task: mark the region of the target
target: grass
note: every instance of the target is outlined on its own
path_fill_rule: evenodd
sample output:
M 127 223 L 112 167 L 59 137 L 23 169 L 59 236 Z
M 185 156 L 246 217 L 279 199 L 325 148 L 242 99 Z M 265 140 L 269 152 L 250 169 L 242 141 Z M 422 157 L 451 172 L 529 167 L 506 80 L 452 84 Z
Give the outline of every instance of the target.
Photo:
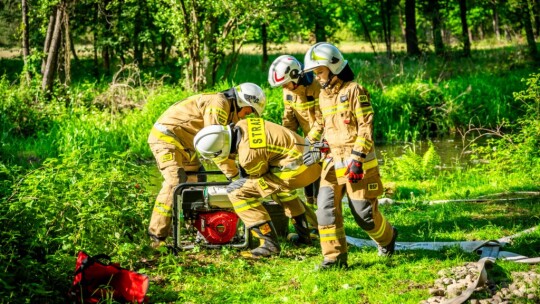
M 177 257 L 157 256 L 155 269 L 166 268 L 174 272 L 160 278 L 152 287 L 150 293 L 156 302 L 195 303 L 223 302 L 230 303 L 417 303 L 430 297 L 428 289 L 437 277 L 437 271 L 480 259 L 477 255 L 454 248 L 448 248 L 441 251 L 416 250 L 399 252 L 391 259 L 378 258 L 375 248 L 365 248 L 349 247 L 349 270 L 316 271 L 316 267 L 322 260 L 318 246 L 299 248 L 292 247 L 283 241 L 281 256 L 261 261 L 252 261 L 239 258 L 237 251 L 225 248 L 218 250 L 200 250 L 196 252 L 182 252 Z M 400 231 L 400 241 L 443 241 L 488 240 L 513 234 L 537 224 L 538 219 L 527 214 L 539 214 L 538 200 L 512 204 L 448 204 L 436 206 L 414 205 L 407 203 L 383 207 L 383 212 Z M 517 253 L 538 255 L 539 235 L 535 233 L 524 238 L 533 241 L 525 247 L 512 248 Z M 364 233 L 347 216 L 346 234 L 357 237 L 365 237 Z M 503 269 L 529 269 L 529 266 L 498 262 Z M 143 267 L 148 274 L 151 268 Z M 509 215 L 508 210 L 514 211 Z

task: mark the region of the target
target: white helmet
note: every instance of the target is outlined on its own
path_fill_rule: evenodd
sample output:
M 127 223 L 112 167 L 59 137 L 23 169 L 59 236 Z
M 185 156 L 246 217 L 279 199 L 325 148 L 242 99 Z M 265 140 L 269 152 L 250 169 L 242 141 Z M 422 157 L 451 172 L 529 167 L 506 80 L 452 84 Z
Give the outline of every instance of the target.
M 268 79 L 269 84 L 273 87 L 277 87 L 290 82 L 298 83 L 302 69 L 301 64 L 295 57 L 288 55 L 283 55 L 274 60 L 269 70 Z
M 344 59 L 340 51 L 333 45 L 329 43 L 325 42 L 321 42 L 314 45 L 309 49 L 305 55 L 304 62 L 305 67 L 304 72 L 310 71 L 320 66 L 324 66 L 328 67 L 333 74 L 337 75 L 343 70 L 347 63 L 347 60 Z
M 230 126 L 216 125 L 210 125 L 200 130 L 196 135 L 194 139 L 194 147 L 203 158 L 210 159 L 217 163 L 218 163 L 228 158 L 231 150 L 231 144 L 232 132 Z
M 258 116 L 261 116 L 264 110 L 266 103 L 266 99 L 264 91 L 257 85 L 253 83 L 243 83 L 235 87 L 235 92 L 237 99 L 237 104 L 239 108 L 248 106 L 253 107 L 256 112 Z

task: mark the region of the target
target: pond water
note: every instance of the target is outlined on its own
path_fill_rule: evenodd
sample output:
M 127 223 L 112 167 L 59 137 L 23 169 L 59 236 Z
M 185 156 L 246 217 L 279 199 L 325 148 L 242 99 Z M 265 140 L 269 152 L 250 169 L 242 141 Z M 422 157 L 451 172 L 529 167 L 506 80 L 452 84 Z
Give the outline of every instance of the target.
M 401 156 L 410 150 L 414 151 L 418 155 L 423 156 L 430 146 L 430 142 L 432 143 L 437 153 L 441 159 L 442 167 L 449 167 L 457 163 L 467 163 L 470 159 L 470 149 L 467 148 L 471 141 L 463 141 L 461 137 L 457 136 L 455 137 L 449 137 L 438 139 L 434 139 L 414 142 L 398 143 L 375 143 L 376 148 L 377 158 L 383 162 L 388 159 L 396 158 Z
M 450 137 L 420 141 L 412 143 L 375 143 L 378 161 L 383 165 L 385 160 L 396 158 L 401 156 L 411 149 L 417 154 L 421 156 L 429 149 L 429 142 L 433 143 L 435 149 L 441 159 L 441 166 L 444 168 L 453 167 L 458 163 L 462 164 L 470 161 L 469 153 L 466 149 L 470 141 L 463 141 L 461 137 L 458 136 L 454 137 Z M 151 177 L 151 180 L 157 193 L 163 180 L 155 164 L 152 162 L 147 165 L 147 169 Z M 204 162 L 204 166 L 209 170 L 220 170 L 208 162 Z M 219 177 L 209 177 L 209 180 L 223 180 Z

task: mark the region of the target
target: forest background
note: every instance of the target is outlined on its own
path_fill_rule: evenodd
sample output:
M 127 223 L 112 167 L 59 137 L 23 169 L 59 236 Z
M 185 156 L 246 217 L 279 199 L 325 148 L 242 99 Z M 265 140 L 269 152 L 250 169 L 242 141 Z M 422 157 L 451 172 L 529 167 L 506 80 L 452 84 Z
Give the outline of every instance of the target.
M 319 247 L 297 248 L 286 245 L 280 257 L 266 262 L 242 261 L 235 250 L 193 250 L 176 256 L 152 251 L 145 231 L 160 182 L 146 140 L 150 127 L 160 114 L 173 103 L 197 92 L 219 91 L 248 80 L 262 86 L 270 100 L 264 118 L 279 123 L 283 108 L 280 89 L 271 89 L 266 82 L 268 64 L 276 57 L 288 52 L 302 61 L 305 50 L 316 41 L 332 41 L 343 51 L 359 81 L 370 91 L 377 117 L 375 135 L 378 143 L 394 143 L 404 151 L 398 158 L 379 154 L 387 196 L 396 203 L 381 207 L 389 220 L 399 228 L 401 241 L 444 241 L 497 239 L 538 225 L 538 197 L 513 200 L 519 193 L 538 193 L 540 186 L 540 102 L 538 40 L 540 29 L 540 0 L 411 0 L 185 1 L 139 0 L 70 1 L 2 0 L 0 8 L 0 226 L 0 303 L 63 303 L 72 279 L 76 252 L 107 253 L 124 266 L 148 274 L 151 279 L 149 295 L 152 302 L 363 303 L 416 303 L 429 297 L 429 288 L 439 271 L 478 259 L 475 255 L 452 247 L 435 253 L 426 250 L 401 252 L 390 261 L 377 259 L 374 248 L 350 248 L 350 271 L 321 273 L 313 270 L 321 259 Z M 501 262 L 492 271 L 499 288 L 512 281 L 512 271 L 538 271 L 537 267 Z M 540 234 L 535 232 L 517 239 L 510 249 L 526 255 L 539 256 Z M 460 158 L 443 161 L 433 143 L 451 136 L 462 151 Z M 347 212 L 346 234 L 367 239 Z M 502 204 L 496 199 L 479 202 L 474 198 L 495 197 L 502 193 L 510 199 Z M 451 202 L 433 205 L 429 202 L 445 199 Z M 486 292 L 475 295 L 480 300 Z

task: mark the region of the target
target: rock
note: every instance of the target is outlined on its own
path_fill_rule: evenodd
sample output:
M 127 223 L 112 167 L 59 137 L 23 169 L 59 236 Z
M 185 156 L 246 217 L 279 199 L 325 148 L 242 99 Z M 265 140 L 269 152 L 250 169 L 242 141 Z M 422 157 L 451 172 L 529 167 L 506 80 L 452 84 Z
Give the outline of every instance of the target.
M 445 294 L 445 290 L 440 288 L 431 288 L 430 287 L 429 292 L 432 296 L 444 296 Z

